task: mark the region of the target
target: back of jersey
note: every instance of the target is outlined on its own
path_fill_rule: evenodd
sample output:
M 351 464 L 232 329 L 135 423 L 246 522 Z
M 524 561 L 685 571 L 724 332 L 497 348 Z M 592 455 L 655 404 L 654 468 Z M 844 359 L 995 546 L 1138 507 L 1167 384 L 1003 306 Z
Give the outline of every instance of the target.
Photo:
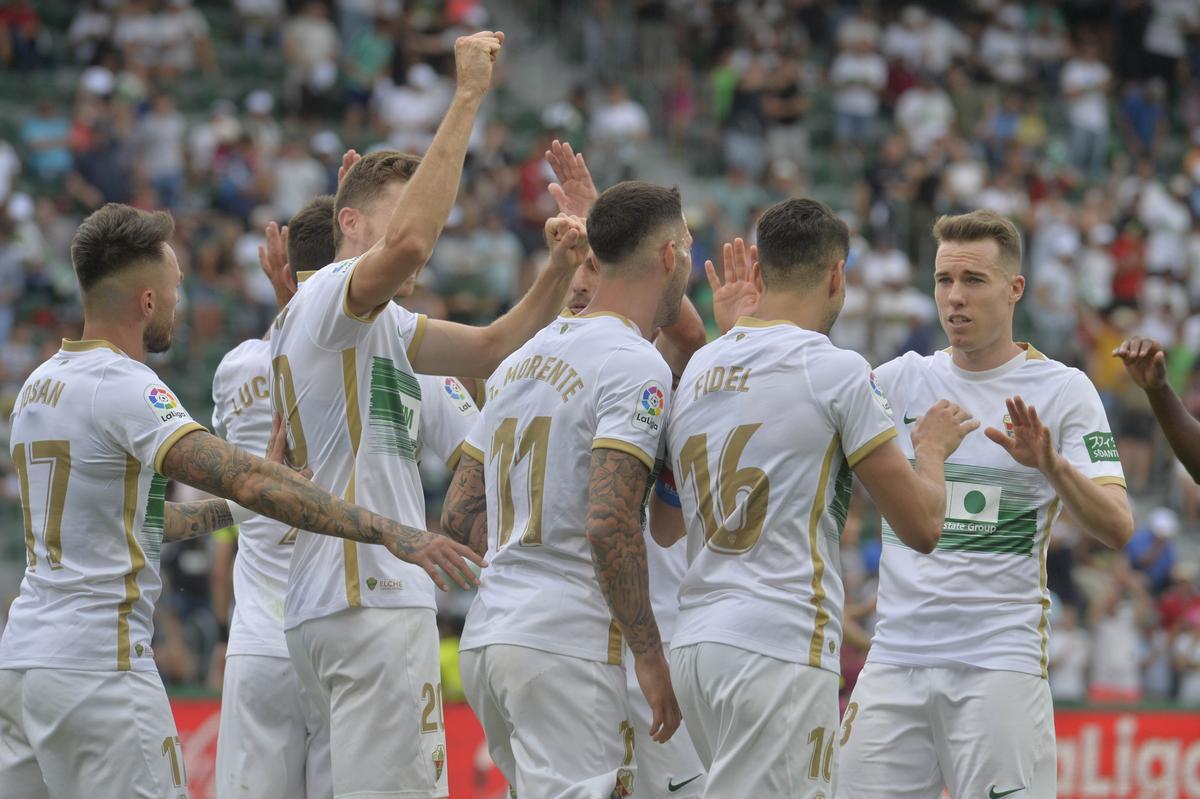
M 680 613 L 671 645 L 718 642 L 784 660 L 838 672 L 843 596 L 838 542 L 845 522 L 852 484 L 851 468 L 896 433 L 884 399 L 874 391 L 868 363 L 858 354 L 834 347 L 826 336 L 786 323 L 742 319 L 729 333 L 694 354 L 681 380 L 668 433 L 668 446 L 688 532 L 689 568 L 680 590 Z
M 492 644 L 511 644 L 602 662 L 620 663 L 622 642 L 596 578 L 587 531 L 588 499 L 592 449 L 606 448 L 628 453 L 653 468 L 664 426 L 670 387 L 670 370 L 655 349 L 628 320 L 608 314 L 558 319 L 501 364 L 488 383 L 488 402 L 462 449 L 485 465 L 489 549 L 479 591 L 468 615 L 461 645 L 464 651 Z
M 18 599 L 13 603 L 0 645 L 0 668 L 54 668 L 84 670 L 155 670 L 151 646 L 154 604 L 161 589 L 158 561 L 163 532 L 166 479 L 158 471 L 169 448 L 183 435 L 200 428 L 153 371 L 107 342 L 63 342 L 63 349 L 35 370 L 23 387 L 12 417 L 10 448 L 20 487 L 27 564 Z

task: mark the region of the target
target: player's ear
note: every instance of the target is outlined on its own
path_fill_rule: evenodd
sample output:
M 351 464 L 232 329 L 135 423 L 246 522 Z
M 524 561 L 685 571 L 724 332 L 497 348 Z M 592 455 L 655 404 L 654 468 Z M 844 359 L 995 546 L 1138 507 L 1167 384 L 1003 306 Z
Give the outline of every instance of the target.
M 351 235 L 355 232 L 360 221 L 360 215 L 357 209 L 348 207 L 344 207 L 337 212 L 336 222 L 343 236 L 347 236 Z
M 664 277 L 668 276 L 672 273 L 676 263 L 676 242 L 673 238 L 666 241 L 661 253 L 661 261 Z
M 841 259 L 832 267 L 829 291 L 829 296 L 834 297 L 839 295 L 845 283 L 845 259 Z
M 758 293 L 761 294 L 766 290 L 765 280 L 759 259 L 755 260 L 751 263 L 750 270 L 750 279 Z
M 1011 297 L 1014 304 L 1022 298 L 1025 288 L 1025 276 L 1018 274 L 1011 279 L 1010 286 Z

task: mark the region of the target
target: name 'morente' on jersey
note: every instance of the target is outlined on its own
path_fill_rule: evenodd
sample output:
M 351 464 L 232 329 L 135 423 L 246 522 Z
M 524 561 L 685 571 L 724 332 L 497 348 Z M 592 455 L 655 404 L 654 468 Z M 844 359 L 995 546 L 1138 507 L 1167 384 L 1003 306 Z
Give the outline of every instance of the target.
M 743 317 L 728 333 L 693 354 L 680 382 L 668 431 L 668 448 L 687 526 L 689 565 L 679 592 L 680 608 L 671 647 L 709 642 L 729 645 L 774 658 L 839 672 L 843 595 L 838 544 L 848 510 L 854 465 L 896 435 L 886 400 L 874 384 L 867 362 L 859 354 L 835 347 L 825 335 L 785 322 L 763 322 Z
M 1124 485 L 1123 471 L 1105 412 L 1095 388 L 1084 373 L 1049 359 L 1027 344 L 1024 352 L 998 368 L 977 373 L 956 368 L 948 350 L 926 357 L 910 352 L 877 368 L 877 380 L 891 401 L 904 453 L 912 459 L 911 429 L 917 418 L 939 399 L 951 399 L 981 422 L 980 428 L 968 434 L 945 466 L 947 508 L 941 540 L 933 554 L 922 555 L 904 546 L 885 523 L 878 600 L 878 619 L 868 659 L 896 665 L 933 666 L 953 663 L 1046 676 L 1050 602 L 1045 565 L 1049 535 L 1060 508 L 1054 489 L 1039 471 L 1018 464 L 1004 449 L 985 437 L 984 427 L 1012 431 L 1004 400 L 1018 395 L 1035 408 L 1054 437 L 1054 445 L 1072 465 L 1094 481 Z
M 653 470 L 660 447 L 670 394 L 671 370 L 631 321 L 608 313 L 559 318 L 507 358 L 487 382 L 488 401 L 462 449 L 485 466 L 488 525 L 488 568 L 482 572 L 480 589 L 470 608 L 461 641 L 463 651 L 495 644 L 516 645 L 600 662 L 621 663 L 622 639 L 597 581 L 587 529 L 591 450 L 605 447 L 632 454 Z
M 314 482 L 333 493 L 391 519 L 418 528 L 425 528 L 424 496 L 417 465 L 422 393 L 408 356 L 419 349 L 426 319 L 389 301 L 365 317 L 352 314 L 345 300 L 357 258 L 326 266 L 307 279 L 273 324 L 270 342 L 273 404 L 286 418 L 290 464 L 312 468 Z M 435 585 L 422 568 L 398 560 L 381 545 L 360 543 L 299 531 L 293 551 L 285 609 L 286 629 L 354 606 L 435 608 Z
M 11 418 L 10 452 L 16 468 L 21 497 L 27 568 L 0 643 L 0 668 L 42 668 L 153 671 L 153 607 L 161 589 L 159 566 L 167 479 L 158 473 L 168 449 L 184 434 L 201 429 L 154 371 L 105 341 L 63 341 L 62 349 L 33 372 L 22 388 Z

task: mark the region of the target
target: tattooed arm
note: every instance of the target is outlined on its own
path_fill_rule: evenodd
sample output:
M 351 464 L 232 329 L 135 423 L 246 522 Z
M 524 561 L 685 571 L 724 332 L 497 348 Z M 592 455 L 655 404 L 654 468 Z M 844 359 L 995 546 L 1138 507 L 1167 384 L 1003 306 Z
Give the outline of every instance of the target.
M 482 463 L 464 452 L 461 456 L 444 501 L 441 522 L 442 533 L 467 546 L 478 555 L 483 556 L 487 548 L 487 525 L 484 468 Z
M 232 525 L 234 521 L 227 502 L 221 499 L 215 499 L 181 503 L 165 502 L 163 539 L 169 541 L 178 541 L 198 537 Z
M 237 503 L 248 509 L 301 529 L 370 544 L 382 544 L 396 557 L 423 567 L 440 588 L 447 588 L 438 570 L 442 569 L 464 588 L 478 581 L 463 558 L 485 565 L 481 557 L 446 537 L 403 525 L 338 498 L 284 466 L 251 455 L 204 431 L 193 431 L 180 438 L 163 456 L 161 472 L 166 476 Z
M 615 621 L 635 656 L 635 669 L 641 688 L 652 710 L 651 738 L 659 743 L 669 739 L 679 725 L 680 713 L 670 682 L 670 676 L 650 599 L 646 545 L 642 527 L 641 514 L 649 472 L 645 464 L 633 455 L 612 449 L 600 448 L 592 450 L 589 489 L 587 532 L 598 581 Z

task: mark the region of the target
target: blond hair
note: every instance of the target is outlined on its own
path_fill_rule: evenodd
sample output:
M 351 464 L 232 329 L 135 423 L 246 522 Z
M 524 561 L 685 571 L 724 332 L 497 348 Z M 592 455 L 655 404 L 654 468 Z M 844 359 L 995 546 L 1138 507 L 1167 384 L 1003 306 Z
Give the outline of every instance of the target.
M 1021 273 L 1022 257 L 1021 233 L 1013 222 L 992 210 L 976 210 L 962 215 L 942 215 L 934 224 L 932 233 L 939 245 L 945 243 L 971 243 L 981 241 L 994 241 L 998 248 L 997 266 L 1011 276 Z

